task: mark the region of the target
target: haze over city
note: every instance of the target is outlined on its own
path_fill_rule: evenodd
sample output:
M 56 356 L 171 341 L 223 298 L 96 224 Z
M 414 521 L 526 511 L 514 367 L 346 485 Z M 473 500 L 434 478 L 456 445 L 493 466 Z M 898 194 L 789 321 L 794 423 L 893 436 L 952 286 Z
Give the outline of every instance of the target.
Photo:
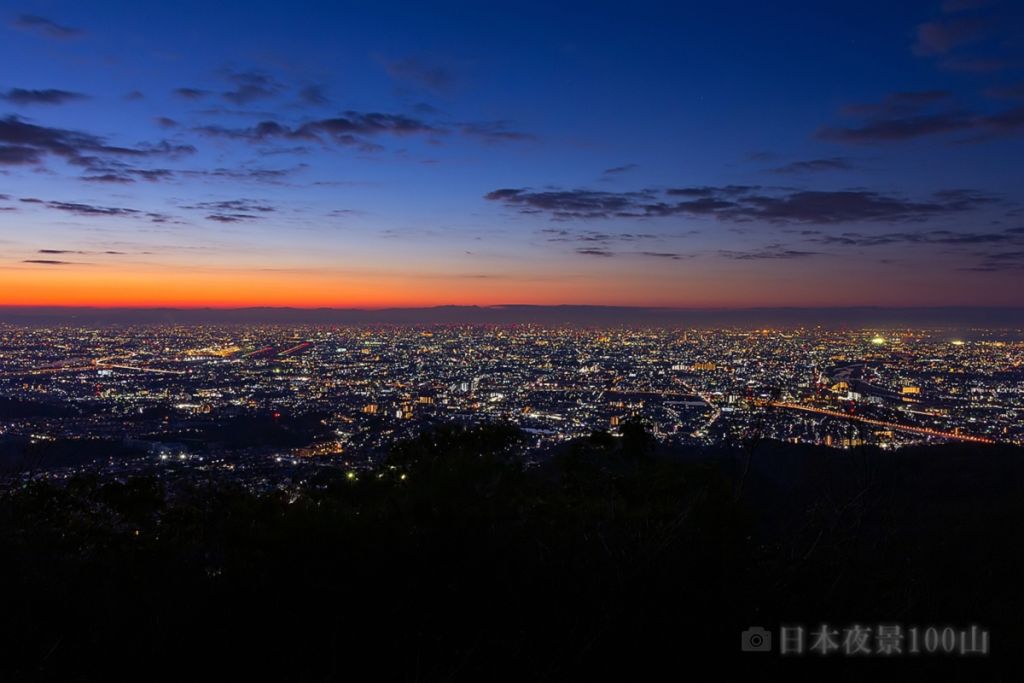
M 1024 225 L 1020 171 L 1024 67 L 1019 2 L 934 1 L 821 6 L 794 3 L 526 3 L 512 11 L 487 3 L 312 3 L 301 12 L 266 1 L 237 6 L 186 1 L 164 5 L 46 2 L 4 8 L 0 58 L 10 66 L 0 84 L 0 280 L 6 305 L 232 307 L 240 306 L 355 307 L 528 304 L 583 304 L 674 307 L 1023 305 Z

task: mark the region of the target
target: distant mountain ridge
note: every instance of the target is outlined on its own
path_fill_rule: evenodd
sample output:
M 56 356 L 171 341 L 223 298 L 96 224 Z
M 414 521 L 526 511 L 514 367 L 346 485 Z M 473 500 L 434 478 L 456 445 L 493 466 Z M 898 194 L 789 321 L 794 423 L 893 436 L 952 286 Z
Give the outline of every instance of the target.
M 243 308 L 155 308 L 39 307 L 0 306 L 0 323 L 37 325 L 180 324 L 377 324 L 400 325 L 443 324 L 497 324 L 686 326 L 699 327 L 726 326 L 753 327 L 768 326 L 887 327 L 902 326 L 1024 328 L 1024 307 L 814 307 L 719 308 L 715 309 L 581 305 L 537 305 L 509 304 L 492 306 L 446 306 L 372 309 L 344 308 L 247 307 Z

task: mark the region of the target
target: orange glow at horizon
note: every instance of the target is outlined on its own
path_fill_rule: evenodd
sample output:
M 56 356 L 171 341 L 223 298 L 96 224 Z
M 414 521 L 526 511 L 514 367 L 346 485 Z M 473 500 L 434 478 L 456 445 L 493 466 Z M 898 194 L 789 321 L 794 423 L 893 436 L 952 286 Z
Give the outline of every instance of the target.
M 751 268 L 728 271 L 713 268 L 666 272 L 655 269 L 583 270 L 519 266 L 524 270 L 460 273 L 451 268 L 389 270 L 385 269 L 335 270 L 324 268 L 242 268 L 139 264 L 114 268 L 74 264 L 54 265 L 26 264 L 0 269 L 0 306 L 43 306 L 221 308 L 253 307 L 350 308 L 427 307 L 449 305 L 597 305 L 696 308 L 736 308 L 785 306 L 938 305 L 970 305 L 977 302 L 977 293 L 961 286 L 953 293 L 929 280 L 878 278 L 862 281 L 850 288 L 837 267 L 815 279 L 813 288 L 783 272 L 757 271 Z M 1015 305 L 1013 290 L 1005 289 L 1005 301 L 989 299 L 988 305 Z
M 576 280 L 552 286 L 552 281 L 523 278 L 480 278 L 437 275 L 341 275 L 325 271 L 197 270 L 162 269 L 146 271 L 108 270 L 88 272 L 68 265 L 0 270 L 0 305 L 13 306 L 162 307 L 196 308 L 271 307 L 345 307 L 358 308 L 421 307 L 443 305 L 553 304 L 576 303 L 636 305 L 644 300 L 642 287 L 624 288 L 611 297 L 597 279 Z

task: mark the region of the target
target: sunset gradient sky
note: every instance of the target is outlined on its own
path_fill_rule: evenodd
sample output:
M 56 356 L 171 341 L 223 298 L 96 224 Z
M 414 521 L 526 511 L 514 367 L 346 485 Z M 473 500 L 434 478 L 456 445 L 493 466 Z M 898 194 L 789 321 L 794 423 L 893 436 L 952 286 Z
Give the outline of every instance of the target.
M 6 3 L 0 18 L 0 253 L 0 305 L 369 307 L 526 303 L 702 307 L 1024 305 L 1024 2 L 970 0 L 836 3 L 770 2 L 493 3 L 269 2 L 24 2 Z

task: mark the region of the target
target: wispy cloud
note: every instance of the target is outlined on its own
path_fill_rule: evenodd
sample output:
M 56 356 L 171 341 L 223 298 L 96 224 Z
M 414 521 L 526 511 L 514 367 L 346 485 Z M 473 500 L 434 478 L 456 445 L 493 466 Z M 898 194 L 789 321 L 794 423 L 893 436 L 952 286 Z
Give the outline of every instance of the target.
M 486 142 L 516 142 L 537 140 L 535 135 L 511 129 L 509 123 L 504 121 L 496 121 L 494 122 L 462 123 L 458 127 L 465 135 L 478 138 Z
M 932 217 L 968 211 L 994 202 L 994 197 L 963 190 L 940 191 L 923 200 L 913 200 L 866 190 L 819 191 L 815 190 L 774 190 L 767 188 L 740 186 L 671 188 L 661 193 L 650 190 L 627 192 L 612 192 L 583 189 L 561 190 L 499 189 L 485 195 L 485 199 L 501 203 L 522 213 L 546 215 L 554 220 L 585 220 L 618 218 L 649 218 L 684 215 L 714 217 L 721 220 L 740 222 L 834 224 L 863 221 L 896 223 L 928 220 Z
M 606 258 L 614 257 L 615 253 L 609 250 L 594 248 L 579 248 L 574 251 L 578 254 L 588 256 L 592 256 Z
M 638 168 L 638 164 L 630 163 L 619 166 L 608 168 L 601 172 L 603 176 L 610 176 L 623 174 Z
M 104 138 L 84 132 L 32 124 L 16 116 L 9 116 L 0 120 L 0 151 L 0 159 L 13 159 L 7 163 L 27 163 L 26 158 L 37 162 L 43 155 L 53 155 L 62 158 L 69 163 L 96 171 L 109 171 L 111 158 L 175 157 L 196 152 L 194 146 L 163 141 L 155 144 L 126 147 L 109 144 Z
M 1024 244 L 1024 236 L 1021 229 L 1015 228 L 996 232 L 975 232 L 940 230 L 912 232 L 893 232 L 874 234 L 867 234 L 856 232 L 848 232 L 835 235 L 823 235 L 810 238 L 809 241 L 832 245 L 865 247 L 884 246 L 899 244 L 964 245 L 1003 244 Z
M 26 197 L 18 200 L 26 204 L 42 206 L 49 209 L 84 217 L 118 217 L 147 219 L 151 222 L 158 223 L 170 222 L 173 218 L 165 214 L 122 207 L 116 207 L 77 202 L 43 200 L 35 197 Z
M 794 161 L 771 169 L 771 172 L 781 174 L 796 174 L 854 170 L 856 166 L 850 159 L 843 157 L 832 157 L 826 158 Z
M 383 135 L 402 136 L 441 134 L 445 131 L 422 120 L 399 114 L 348 111 L 342 116 L 316 120 L 293 127 L 270 120 L 262 121 L 253 126 L 242 128 L 230 128 L 214 125 L 201 126 L 195 130 L 204 135 L 234 139 L 255 143 L 264 143 L 279 139 L 323 142 L 328 141 L 347 146 L 355 146 L 368 151 L 378 150 L 380 146 L 367 142 L 365 138 Z
M 74 101 L 88 99 L 87 95 L 80 93 L 56 89 L 31 89 L 13 88 L 4 93 L 0 94 L 0 99 L 16 105 L 31 105 L 35 104 L 52 105 L 58 105 Z
M 941 111 L 924 111 L 920 108 L 908 110 L 907 115 L 872 117 L 856 126 L 827 126 L 817 130 L 816 137 L 828 141 L 853 144 L 871 144 L 907 141 L 921 138 L 959 133 L 967 134 L 967 138 L 961 138 L 961 142 L 976 142 L 1024 133 L 1024 106 L 999 112 L 986 114 L 947 108 Z
M 424 57 L 409 57 L 401 59 L 385 61 L 384 65 L 387 73 L 394 79 L 439 93 L 447 93 L 458 81 L 452 68 L 435 60 Z
M 236 71 L 227 73 L 226 80 L 233 86 L 230 90 L 220 93 L 223 99 L 233 104 L 241 106 L 258 100 L 270 98 L 278 94 L 284 90 L 284 86 L 268 75 L 259 71 Z
M 923 56 L 943 55 L 955 48 L 976 42 L 981 39 L 984 35 L 987 24 L 980 19 L 971 17 L 933 20 L 919 25 L 917 29 L 917 38 L 912 50 L 916 55 Z
M 748 261 L 753 260 L 782 260 L 801 259 L 820 255 L 820 252 L 807 251 L 785 248 L 780 245 L 772 245 L 763 249 L 746 251 L 719 250 L 718 255 L 728 259 Z
M 84 32 L 79 29 L 63 25 L 41 16 L 28 14 L 21 14 L 9 24 L 14 28 L 50 38 L 65 40 L 82 36 Z
M 890 117 L 915 115 L 932 106 L 939 104 L 948 104 L 951 100 L 953 94 L 944 90 L 929 90 L 925 91 L 904 91 L 889 93 L 881 102 L 871 103 L 854 103 L 845 105 L 841 111 L 846 115 L 864 117 Z
M 324 87 L 319 85 L 309 85 L 299 89 L 299 99 L 303 104 L 311 106 L 320 106 L 329 104 L 330 100 L 326 95 Z
M 209 95 L 209 91 L 197 88 L 189 87 L 181 87 L 174 90 L 173 93 L 178 97 L 187 100 L 193 101 L 202 99 Z

